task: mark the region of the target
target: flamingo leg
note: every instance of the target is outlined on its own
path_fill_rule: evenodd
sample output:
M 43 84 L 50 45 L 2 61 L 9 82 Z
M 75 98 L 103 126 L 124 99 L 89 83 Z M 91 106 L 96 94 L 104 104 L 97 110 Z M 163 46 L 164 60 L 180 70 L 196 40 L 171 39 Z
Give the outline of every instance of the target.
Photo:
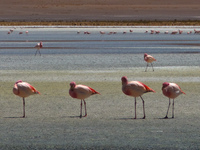
M 85 109 L 85 116 L 84 117 L 88 116 L 87 115 L 86 104 L 86 103 L 84 99 L 83 98 Z
M 36 55 L 38 50 L 36 50 L 35 57 Z
M 38 51 L 41 57 L 40 48 Z
M 152 69 L 154 72 L 153 64 L 151 62 Z
M 148 64 L 148 62 L 146 66 L 145 72 L 147 72 Z
M 141 119 L 145 119 L 146 118 L 145 111 L 145 103 L 142 97 L 140 95 L 141 100 L 142 98 L 143 106 L 143 111 L 144 117 Z
M 82 101 L 81 99 L 80 110 L 80 118 L 82 118 Z
M 174 100 L 173 98 L 172 109 L 172 118 L 174 118 Z
M 167 117 L 170 106 L 171 105 L 170 98 L 169 99 L 169 103 L 167 113 L 165 117 L 163 118 L 169 118 Z
M 21 117 L 25 118 L 25 98 L 23 98 L 23 116 Z
M 138 118 L 136 116 L 136 106 L 137 102 L 136 101 L 136 96 L 135 98 L 135 118 L 134 119 Z

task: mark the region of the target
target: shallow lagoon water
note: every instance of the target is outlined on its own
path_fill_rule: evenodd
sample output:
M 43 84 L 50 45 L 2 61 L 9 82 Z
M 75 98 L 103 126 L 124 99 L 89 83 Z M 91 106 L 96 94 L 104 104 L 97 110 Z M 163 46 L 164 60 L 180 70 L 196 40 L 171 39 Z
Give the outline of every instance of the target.
M 101 69 L 111 69 L 135 67 L 143 67 L 145 64 L 143 60 L 143 54 L 146 53 L 153 55 L 157 60 L 154 66 L 199 66 L 200 62 L 199 58 L 200 50 L 199 41 L 200 43 L 200 34 L 194 34 L 194 30 L 196 28 L 198 31 L 199 27 L 123 27 L 76 27 L 73 28 L 69 27 L 64 28 L 56 27 L 52 28 L 48 27 L 17 27 L 12 34 L 7 34 L 7 32 L 15 27 L 2 27 L 0 30 L 0 53 L 1 69 L 17 69 L 22 70 L 26 69 L 41 70 L 57 70 L 92 69 L 96 70 Z M 34 47 L 39 41 L 43 41 L 43 49 L 41 49 L 42 56 L 34 56 L 36 50 Z M 174 30 L 178 31 L 179 29 L 183 30 L 183 33 L 174 35 L 170 34 Z M 159 30 L 161 34 L 150 34 L 150 30 Z M 104 31 L 106 34 L 100 35 L 99 31 Z M 91 33 L 89 34 L 84 34 L 85 30 Z M 109 32 L 116 32 L 116 34 L 109 34 Z M 164 34 L 165 31 L 169 31 L 169 34 Z M 187 34 L 190 30 L 193 34 Z M 29 30 L 28 34 L 24 33 Z M 129 30 L 133 30 L 132 34 Z M 148 33 L 144 33 L 147 29 Z M 79 30 L 80 34 L 76 34 Z M 23 34 L 19 34 L 19 32 L 23 32 Z M 122 33 L 126 31 L 126 35 Z

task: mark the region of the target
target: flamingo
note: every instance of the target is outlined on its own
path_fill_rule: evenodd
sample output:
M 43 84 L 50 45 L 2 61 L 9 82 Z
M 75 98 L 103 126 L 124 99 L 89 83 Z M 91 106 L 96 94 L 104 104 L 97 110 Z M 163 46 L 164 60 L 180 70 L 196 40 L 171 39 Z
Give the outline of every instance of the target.
M 194 29 L 194 33 L 196 34 L 200 33 L 200 30 L 198 30 Z
M 145 114 L 145 110 L 144 103 L 145 103 L 141 95 L 148 92 L 155 92 L 155 91 L 143 83 L 138 81 L 132 81 L 128 82 L 128 80 L 126 76 L 124 76 L 121 78 L 122 84 L 122 89 L 123 93 L 129 96 L 135 97 L 135 116 L 134 120 L 135 119 L 137 118 L 136 113 L 136 97 L 140 97 L 143 103 L 143 112 L 144 116 L 143 118 L 144 120 L 146 116 Z
M 177 34 L 179 32 L 177 31 L 172 31 L 171 34 Z
M 36 43 L 38 44 L 34 47 L 37 48 L 35 55 L 35 57 L 38 51 L 41 57 L 40 48 L 44 47 L 43 46 L 43 43 L 41 41 L 40 43 Z
M 144 55 L 144 59 L 147 63 L 145 71 L 146 73 L 148 66 L 148 65 L 150 62 L 153 70 L 154 71 L 153 65 L 152 62 L 157 60 L 153 57 L 154 56 L 148 55 L 146 52 Z
M 100 93 L 89 87 L 84 85 L 76 85 L 76 83 L 75 82 L 71 82 L 70 84 L 69 95 L 73 98 L 79 99 L 81 100 L 80 109 L 80 118 L 82 118 L 82 100 L 84 102 L 85 110 L 85 115 L 83 117 L 86 117 L 87 115 L 86 104 L 85 99 L 91 96 L 92 95 L 96 94 L 100 94 Z
M 178 32 L 179 30 L 179 34 L 182 34 L 183 32 L 184 31 L 179 29 Z
M 100 31 L 100 34 L 105 34 L 105 32 L 104 31 Z
M 40 94 L 40 92 L 38 91 L 32 86 L 28 83 L 26 82 L 24 82 L 20 80 L 18 81 L 14 84 L 13 91 L 13 93 L 18 96 L 23 98 L 23 118 L 25 118 L 25 97 L 27 97 L 34 94 Z
M 170 99 L 173 99 L 172 110 L 172 118 L 174 118 L 174 99 L 180 95 L 181 94 L 185 94 L 181 89 L 176 83 L 172 83 L 164 82 L 162 88 L 163 95 L 164 95 L 169 98 L 169 103 L 167 113 L 165 117 L 166 118 L 168 118 L 168 113 L 170 105 L 171 104 Z

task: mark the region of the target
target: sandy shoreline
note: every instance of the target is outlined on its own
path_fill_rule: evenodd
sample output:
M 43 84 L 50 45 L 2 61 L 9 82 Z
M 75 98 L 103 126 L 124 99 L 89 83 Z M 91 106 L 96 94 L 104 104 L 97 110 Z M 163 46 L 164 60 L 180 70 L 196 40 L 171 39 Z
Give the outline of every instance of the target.
M 52 22 L 65 21 L 70 22 L 83 21 L 130 21 L 159 21 L 190 20 L 200 20 L 199 11 L 200 13 L 200 2 L 195 0 L 182 0 L 164 1 L 156 0 L 152 1 L 146 0 L 134 0 L 136 1 L 128 0 L 123 1 L 117 0 L 107 0 L 103 1 L 87 0 L 80 1 L 80 0 L 75 1 L 71 0 L 66 1 L 64 0 L 55 1 L 39 0 L 30 1 L 20 0 L 4 0 L 0 2 L 0 21 L 5 22 L 35 22 L 48 21 Z

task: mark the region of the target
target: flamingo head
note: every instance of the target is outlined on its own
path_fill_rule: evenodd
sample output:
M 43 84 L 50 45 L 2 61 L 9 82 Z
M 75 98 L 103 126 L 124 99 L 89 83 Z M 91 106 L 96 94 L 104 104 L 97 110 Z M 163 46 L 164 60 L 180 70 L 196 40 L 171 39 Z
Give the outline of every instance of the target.
M 124 76 L 121 78 L 122 84 L 127 84 L 128 82 L 128 80 L 126 76 Z
M 71 89 L 74 89 L 76 85 L 76 83 L 75 82 L 71 82 L 70 85 Z
M 39 45 L 40 47 L 41 49 L 43 47 L 43 43 L 41 41 Z
M 22 80 L 18 80 L 15 84 L 22 83 L 23 81 Z
M 144 56 L 144 58 L 149 54 L 145 53 Z
M 162 88 L 162 89 L 168 86 L 170 84 L 168 82 L 164 82 Z

